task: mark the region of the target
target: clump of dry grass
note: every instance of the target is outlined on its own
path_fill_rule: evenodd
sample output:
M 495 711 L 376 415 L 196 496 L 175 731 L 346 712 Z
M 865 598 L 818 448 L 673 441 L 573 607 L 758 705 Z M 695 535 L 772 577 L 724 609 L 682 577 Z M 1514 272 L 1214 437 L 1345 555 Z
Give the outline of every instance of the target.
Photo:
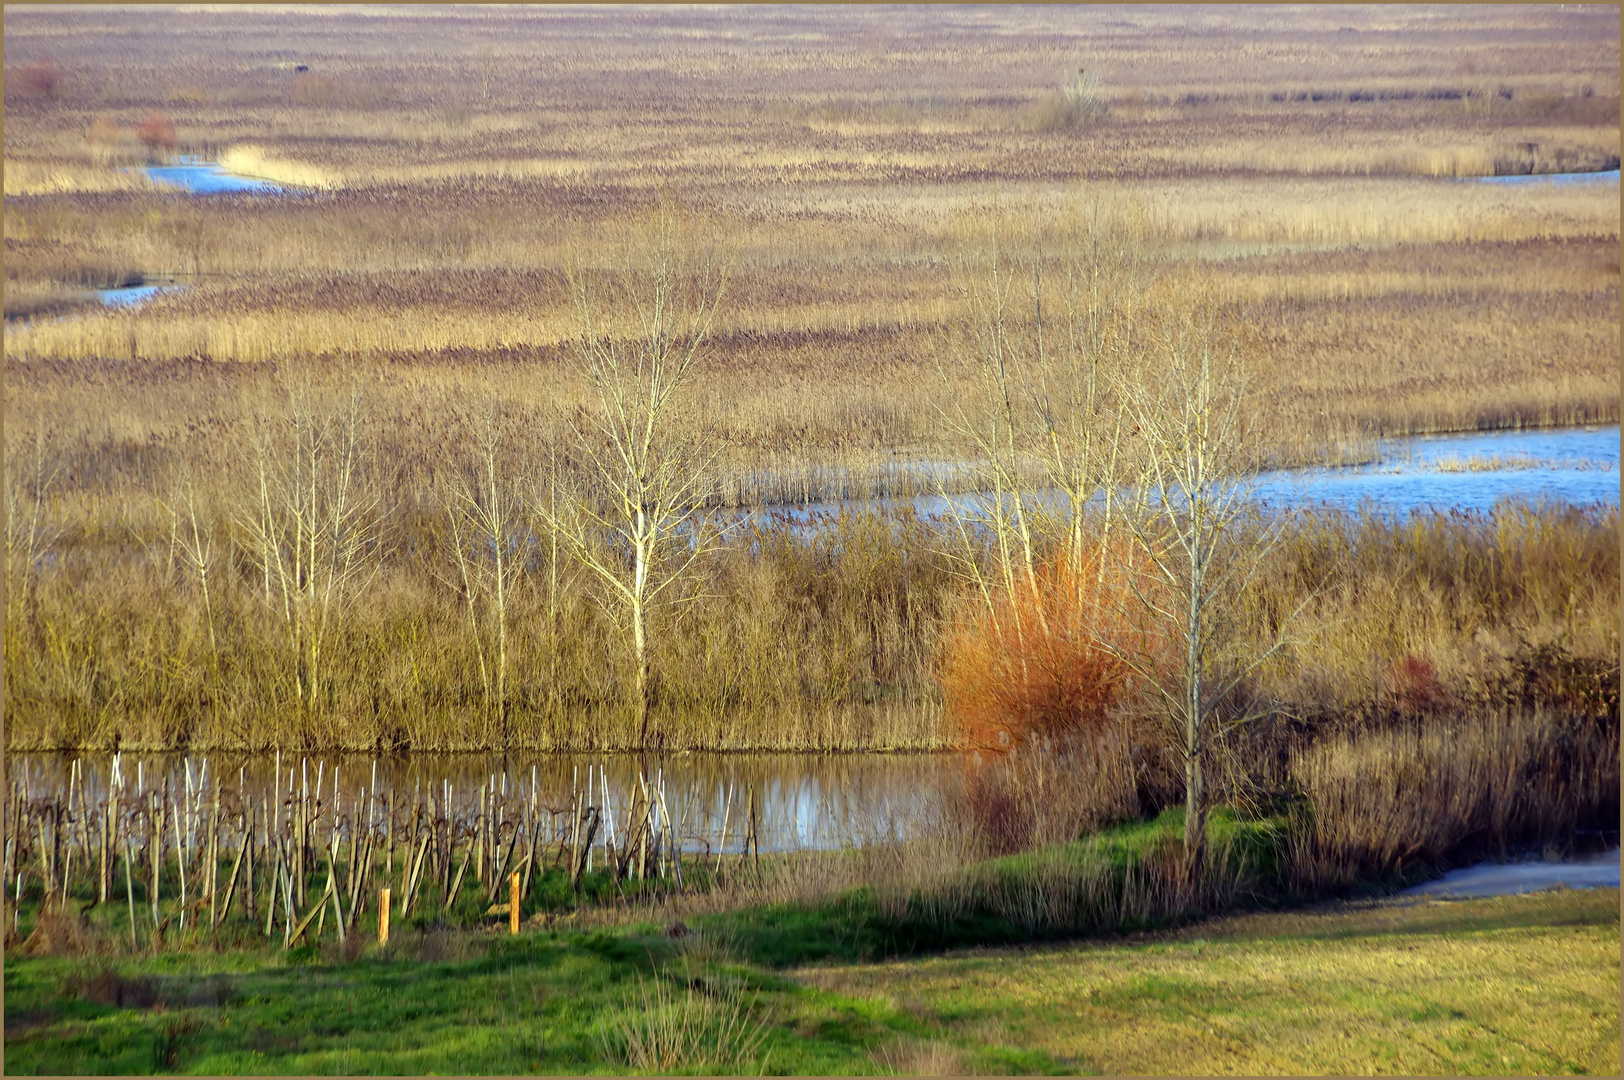
M 1615 822 L 1619 795 L 1619 736 L 1617 722 L 1550 713 L 1472 712 L 1464 715 L 1436 716 L 1395 727 L 1333 736 L 1292 752 L 1291 776 L 1312 807 L 1312 821 L 1297 839 L 1292 865 L 1299 884 L 1310 889 L 1344 884 L 1370 872 L 1387 873 L 1481 852 L 1503 855 L 1514 846 L 1573 836 L 1575 830 Z
M 876 1049 L 869 1057 L 889 1075 L 912 1076 L 960 1076 L 973 1075 L 962 1051 L 940 1040 L 930 1039 L 904 1038 L 886 1044 Z
M 623 1010 L 606 1021 L 599 1040 L 605 1057 L 639 1072 L 670 1074 L 677 1071 L 726 1069 L 738 1073 L 759 1071 L 765 1066 L 762 1051 L 771 1023 L 770 1015 L 757 1006 L 746 992 L 730 984 L 714 994 L 686 985 L 677 987 L 658 975 L 648 979 L 639 977 L 635 993 L 629 994 Z

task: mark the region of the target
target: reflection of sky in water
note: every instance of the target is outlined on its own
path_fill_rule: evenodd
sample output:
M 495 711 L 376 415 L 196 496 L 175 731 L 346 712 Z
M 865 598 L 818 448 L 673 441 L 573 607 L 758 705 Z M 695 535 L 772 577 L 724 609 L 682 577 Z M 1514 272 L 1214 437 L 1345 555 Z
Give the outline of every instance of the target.
M 1508 185 L 1525 185 L 1538 183 L 1553 184 L 1585 184 L 1618 183 L 1620 179 L 1620 170 L 1614 169 L 1609 171 L 1482 177 L 1469 178 L 1474 182 Z
M 180 287 L 167 285 L 141 285 L 97 290 L 96 295 L 106 307 L 133 307 L 164 291 L 172 291 Z
M 831 755 L 691 753 L 647 758 L 648 780 L 664 789 L 665 801 L 685 850 L 738 854 L 744 843 L 750 789 L 755 791 L 761 851 L 826 849 L 907 835 L 911 824 L 932 811 L 943 788 L 954 780 L 964 760 L 955 754 L 853 754 Z M 588 805 L 607 806 L 614 816 L 614 837 L 622 841 L 628 814 L 640 792 L 637 755 L 418 755 L 408 758 L 373 758 L 363 755 L 283 756 L 279 767 L 274 755 L 210 754 L 189 757 L 194 785 L 207 764 L 208 783 L 223 775 L 227 793 L 240 784 L 257 799 L 268 790 L 273 772 L 280 768 L 280 793 L 287 794 L 291 769 L 294 791 L 304 783 L 330 797 L 336 764 L 346 812 L 363 790 L 395 793 L 400 806 L 448 796 L 460 819 L 472 819 L 481 784 L 490 784 L 527 803 L 534 784 L 537 806 L 565 818 L 577 790 Z M 166 777 L 172 792 L 186 790 L 187 760 L 178 755 L 123 754 L 120 765 L 127 790 L 161 788 Z M 10 757 L 14 782 L 27 784 L 31 799 L 65 788 L 72 755 L 18 754 Z M 111 758 L 104 755 L 80 755 L 92 804 L 105 795 Z
M 1385 446 L 1383 460 L 1371 465 L 1270 474 L 1259 485 L 1258 495 L 1266 502 L 1322 504 L 1349 510 L 1367 505 L 1385 512 L 1404 514 L 1418 509 L 1489 511 L 1499 499 L 1553 500 L 1578 504 L 1619 501 L 1619 426 L 1584 429 L 1510 431 L 1394 440 Z M 1474 459 L 1523 459 L 1503 468 L 1480 471 L 1439 471 L 1438 464 Z
M 1556 500 L 1580 504 L 1619 501 L 1619 426 L 1492 432 L 1392 440 L 1383 446 L 1383 460 L 1371 465 L 1282 471 L 1262 474 L 1256 492 L 1265 503 L 1323 505 L 1352 510 L 1365 506 L 1387 513 L 1403 514 L 1422 509 L 1488 511 L 1501 499 Z M 948 517 L 950 503 L 969 508 L 991 497 L 977 492 L 944 496 L 893 497 L 775 507 L 769 512 L 811 525 L 818 516 L 869 509 L 894 510 L 908 505 L 922 518 Z M 1475 457 L 1534 459 L 1534 469 L 1525 461 L 1506 468 L 1456 472 L 1438 471 L 1438 462 Z M 1064 504 L 1063 496 L 1052 490 L 1038 493 L 1037 500 L 1058 507 Z
M 145 167 L 145 174 L 156 183 L 181 188 L 193 194 L 272 193 L 283 191 L 282 186 L 268 181 L 239 176 L 227 172 L 217 164 L 186 158 L 180 164 Z

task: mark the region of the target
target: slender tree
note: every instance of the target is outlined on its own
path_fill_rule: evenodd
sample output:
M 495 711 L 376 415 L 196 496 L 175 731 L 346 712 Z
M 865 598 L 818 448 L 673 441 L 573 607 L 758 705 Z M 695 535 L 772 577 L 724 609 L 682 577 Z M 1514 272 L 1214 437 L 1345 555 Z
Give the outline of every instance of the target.
M 577 259 L 568 274 L 577 322 L 570 356 L 588 388 L 589 407 L 573 416 L 573 450 L 578 466 L 575 484 L 533 498 L 531 507 L 599 583 L 602 602 L 629 640 L 634 668 L 632 703 L 640 745 L 649 746 L 654 685 L 650 672 L 657 610 L 676 600 L 695 563 L 714 545 L 714 532 L 698 512 L 714 450 L 705 445 L 696 420 L 692 394 L 728 277 L 727 268 L 703 222 L 666 203 L 608 240 L 608 266 Z
M 506 745 L 510 736 L 508 680 L 510 615 L 514 590 L 528 555 L 528 540 L 520 526 L 511 483 L 501 467 L 500 441 L 493 411 L 471 425 L 478 456 L 447 507 L 458 586 L 464 598 L 475 649 L 487 715 L 496 727 L 487 733 L 495 745 Z
M 1254 500 L 1259 437 L 1245 406 L 1247 387 L 1245 370 L 1210 284 L 1168 281 L 1154 304 L 1161 313 L 1153 330 L 1141 336 L 1139 365 L 1118 384 L 1142 468 L 1138 483 L 1146 496 L 1126 519 L 1128 528 L 1149 569 L 1148 580 L 1135 585 L 1133 601 L 1145 610 L 1171 650 L 1125 649 L 1118 643 L 1102 643 L 1132 668 L 1161 704 L 1184 767 L 1186 811 L 1184 841 L 1190 874 L 1199 872 L 1204 853 L 1208 797 L 1205 767 L 1222 723 L 1224 702 L 1257 667 L 1288 645 L 1289 615 L 1260 634 L 1242 624 L 1239 600 L 1256 579 L 1285 532 L 1290 510 L 1260 508 Z M 1244 711 L 1230 713 L 1228 722 L 1242 723 L 1251 717 Z M 1171 651 L 1172 662 L 1158 662 Z
M 319 385 L 307 370 L 282 377 L 283 407 L 260 416 L 254 449 L 250 499 L 239 520 L 250 539 L 249 552 L 257 567 L 263 601 L 283 632 L 296 701 L 309 738 L 326 682 L 327 647 L 341 634 L 344 619 L 372 569 L 369 558 L 378 538 L 378 496 L 363 482 L 359 384 L 353 381 L 343 393 Z

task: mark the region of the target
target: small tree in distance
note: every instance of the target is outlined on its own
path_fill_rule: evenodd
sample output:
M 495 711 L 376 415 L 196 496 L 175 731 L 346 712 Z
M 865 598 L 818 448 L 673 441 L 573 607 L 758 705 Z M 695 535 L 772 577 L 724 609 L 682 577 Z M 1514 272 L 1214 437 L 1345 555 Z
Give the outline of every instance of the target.
M 578 324 L 571 355 L 588 388 L 592 407 L 577 415 L 573 434 L 585 481 L 558 492 L 558 501 L 535 499 L 532 508 L 600 584 L 603 606 L 629 639 L 635 672 L 631 698 L 640 746 L 648 747 L 652 701 L 651 652 L 657 610 L 673 600 L 698 559 L 714 547 L 697 515 L 708 465 L 715 454 L 700 442 L 688 403 L 728 277 L 727 268 L 699 223 L 668 204 L 628 224 L 612 244 L 608 268 L 593 268 L 579 257 L 567 273 Z
M 20 68 L 19 76 L 21 87 L 25 94 L 36 97 L 54 98 L 61 86 L 61 74 L 53 60 L 47 57 L 27 63 Z
M 137 135 L 147 148 L 149 153 L 156 156 L 161 152 L 172 152 L 178 148 L 178 137 L 173 121 L 160 112 L 151 112 L 137 128 Z

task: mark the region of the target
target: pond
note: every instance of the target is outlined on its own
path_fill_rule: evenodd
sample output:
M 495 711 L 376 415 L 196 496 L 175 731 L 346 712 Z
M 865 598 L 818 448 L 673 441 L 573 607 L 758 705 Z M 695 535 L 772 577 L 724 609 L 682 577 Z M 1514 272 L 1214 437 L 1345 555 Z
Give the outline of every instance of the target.
M 121 784 L 122 800 L 167 787 L 172 794 L 212 789 L 218 778 L 225 796 L 260 800 L 275 787 L 285 801 L 291 789 L 318 792 L 325 806 L 332 803 L 335 782 L 346 810 L 367 792 L 396 800 L 398 814 L 430 802 L 460 822 L 472 819 L 485 790 L 512 807 L 530 806 L 562 823 L 579 795 L 584 805 L 604 808 L 605 830 L 599 841 L 612 839 L 610 822 L 621 831 L 646 782 L 658 790 L 685 851 L 739 851 L 753 806 L 755 843 L 760 851 L 821 850 L 904 836 L 936 807 L 972 758 L 959 754 L 847 754 L 841 755 L 688 753 L 672 755 L 592 754 L 422 754 L 384 757 L 350 754 L 287 754 L 119 754 L 115 780 L 113 755 L 10 754 L 12 786 L 32 800 L 56 798 L 67 790 L 70 773 L 77 769 L 90 807 L 105 801 L 110 785 Z
M 1368 465 L 1291 471 L 1264 475 L 1257 492 L 1266 503 L 1297 503 L 1353 510 L 1364 506 L 1398 516 L 1420 510 L 1488 511 L 1502 499 L 1547 500 L 1578 504 L 1619 503 L 1620 427 L 1612 425 L 1581 428 L 1483 432 L 1391 440 L 1383 445 L 1379 460 Z
M 1265 505 L 1319 507 L 1350 511 L 1366 509 L 1399 517 L 1416 511 L 1490 511 L 1501 499 L 1619 504 L 1619 425 L 1599 425 L 1579 428 L 1513 430 L 1393 439 L 1381 444 L 1378 460 L 1365 465 L 1282 470 L 1259 475 L 1253 494 Z M 985 491 L 953 494 L 857 499 L 776 506 L 764 511 L 809 523 L 838 513 L 911 508 L 921 518 L 942 519 L 956 506 L 969 507 L 993 497 Z M 1035 494 L 1039 502 L 1063 506 L 1064 496 L 1053 488 Z M 930 464 L 945 476 L 951 475 L 951 462 Z
M 144 172 L 154 183 L 180 188 L 192 194 L 279 193 L 285 190 L 283 186 L 272 182 L 230 173 L 216 163 L 202 161 L 195 158 L 182 158 L 178 163 L 145 167 Z
M 171 284 L 153 285 L 144 284 L 96 290 L 95 295 L 106 308 L 133 308 L 162 293 L 178 291 L 185 287 Z
M 1589 172 L 1513 175 L 1465 178 L 1477 182 L 1506 185 L 1551 184 L 1591 184 L 1612 183 L 1617 184 L 1620 180 L 1620 170 L 1616 168 L 1612 170 Z

